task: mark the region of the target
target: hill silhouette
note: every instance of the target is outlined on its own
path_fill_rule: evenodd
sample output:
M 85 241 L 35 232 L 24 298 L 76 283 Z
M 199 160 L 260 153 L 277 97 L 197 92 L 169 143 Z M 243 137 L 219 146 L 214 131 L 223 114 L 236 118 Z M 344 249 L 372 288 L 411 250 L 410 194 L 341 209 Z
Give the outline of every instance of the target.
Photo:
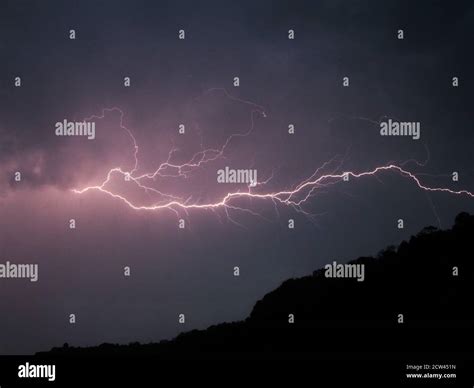
M 316 358 L 341 357 L 345 354 L 377 354 L 388 357 L 419 353 L 426 359 L 427 354 L 472 354 L 474 319 L 472 300 L 474 293 L 473 269 L 474 249 L 474 216 L 461 212 L 456 218 L 454 226 L 449 230 L 439 230 L 434 227 L 428 227 L 398 246 L 386 248 L 375 257 L 361 257 L 349 263 L 365 265 L 365 278 L 363 282 L 352 278 L 326 278 L 324 269 L 317 270 L 310 276 L 288 280 L 256 303 L 249 317 L 242 321 L 211 326 L 205 330 L 195 330 L 183 333 L 172 340 L 146 344 L 133 343 L 128 345 L 103 344 L 99 346 L 84 348 L 64 346 L 39 355 L 152 355 L 165 358 L 222 357 L 305 357 Z M 294 315 L 294 323 L 289 322 L 289 314 Z M 402 323 L 399 314 L 403 315 Z

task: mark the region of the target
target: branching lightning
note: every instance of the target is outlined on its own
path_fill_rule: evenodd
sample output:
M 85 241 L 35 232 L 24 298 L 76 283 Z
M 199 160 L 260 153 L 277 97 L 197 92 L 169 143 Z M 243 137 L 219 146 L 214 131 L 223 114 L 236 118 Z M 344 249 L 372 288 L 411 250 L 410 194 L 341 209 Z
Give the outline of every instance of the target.
M 234 138 L 249 136 L 254 130 L 256 114 L 265 119 L 266 115 L 264 108 L 256 104 L 233 97 L 223 89 L 211 89 L 223 91 L 228 98 L 251 106 L 250 117 L 251 125 L 247 132 L 231 134 L 221 147 L 216 149 L 203 147 L 186 162 L 179 164 L 173 161 L 173 157 L 178 151 L 176 147 L 171 148 L 165 161 L 160 164 L 154 171 L 139 174 L 139 147 L 132 131 L 124 125 L 124 112 L 116 107 L 103 109 L 101 114 L 88 117 L 84 120 L 103 119 L 108 112 L 118 112 L 120 116 L 120 128 L 126 132 L 130 138 L 133 149 L 133 166 L 128 169 L 117 167 L 110 169 L 101 183 L 94 185 L 72 190 L 75 194 L 83 194 L 93 191 L 97 191 L 122 202 L 131 209 L 138 211 L 152 211 L 169 210 L 178 215 L 180 210 L 187 214 L 191 210 L 214 210 L 223 209 L 230 221 L 235 222 L 230 215 L 229 210 L 246 212 L 257 216 L 261 215 L 248 207 L 242 207 L 242 199 L 266 201 L 272 201 L 278 213 L 278 205 L 288 206 L 298 212 L 310 217 L 314 216 L 305 209 L 305 205 L 321 190 L 345 180 L 360 179 L 374 177 L 384 172 L 392 172 L 412 181 L 418 188 L 426 192 L 436 192 L 466 196 L 474 198 L 474 193 L 467 190 L 455 190 L 445 187 L 434 187 L 424 184 L 417 175 L 405 169 L 405 165 L 410 161 L 397 164 L 393 162 L 375 167 L 367 171 L 341 171 L 342 162 L 338 162 L 335 158 L 325 163 L 314 171 L 309 177 L 295 184 L 292 188 L 275 191 L 266 191 L 267 184 L 272 180 L 274 173 L 265 179 L 249 185 L 243 190 L 231 191 L 214 201 L 203 202 L 191 197 L 184 198 L 174 193 L 166 193 L 151 185 L 159 178 L 171 178 L 187 179 L 192 173 L 208 164 L 225 157 L 226 150 Z M 140 204 L 111 188 L 111 182 L 117 178 L 133 183 L 141 190 L 154 196 L 153 204 Z M 330 172 L 326 171 L 331 168 Z

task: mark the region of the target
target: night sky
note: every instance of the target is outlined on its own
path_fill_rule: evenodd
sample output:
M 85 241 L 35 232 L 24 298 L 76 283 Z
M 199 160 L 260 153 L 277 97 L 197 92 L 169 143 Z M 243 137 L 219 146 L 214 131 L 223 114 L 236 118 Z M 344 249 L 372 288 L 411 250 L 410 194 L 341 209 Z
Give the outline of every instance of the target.
M 474 167 L 471 160 L 474 132 L 472 116 L 474 7 L 470 1 L 202 1 L 1 1 L 0 14 L 0 262 L 39 264 L 39 280 L 0 279 L 0 354 L 27 354 L 68 343 L 77 346 L 171 339 L 180 332 L 246 318 L 256 301 L 288 278 L 306 275 L 332 261 L 345 262 L 361 255 L 373 255 L 386 246 L 396 244 L 429 225 L 448 229 L 459 211 L 474 212 L 474 197 L 459 190 L 474 192 Z M 424 191 L 411 177 L 392 169 L 342 182 L 340 178 L 327 178 L 296 195 L 289 204 L 267 197 L 236 196 L 223 206 L 205 207 L 219 202 L 230 192 L 249 192 L 245 184 L 217 184 L 216 173 L 220 168 L 257 169 L 259 185 L 251 192 L 268 195 L 294 189 L 321 168 L 316 175 L 366 172 L 393 164 L 414 175 L 425 188 L 448 188 L 451 192 Z M 167 167 L 161 176 L 141 181 L 166 196 L 124 180 L 122 172 L 113 175 L 106 192 L 92 189 L 81 193 L 74 192 L 103 184 L 110 169 L 133 172 L 132 177 L 155 172 L 162 163 L 181 165 L 204 158 L 204 163 L 183 170 Z M 62 120 L 79 121 L 95 116 L 96 138 L 55 136 L 55 123 Z M 421 138 L 381 136 L 379 121 L 386 119 L 420 123 Z M 171 195 L 184 205 L 166 206 Z M 180 313 L 186 314 L 186 324 L 177 323 Z M 69 229 L 69 219 L 76 219 L 76 229 Z M 124 277 L 124 266 L 131 268 L 131 277 Z M 68 323 L 71 313 L 76 314 L 76 324 Z M 126 198 L 134 207 L 145 206 L 137 211 L 120 198 Z M 404 229 L 397 229 L 398 219 L 404 219 Z M 178 30 L 185 30 L 185 39 L 178 39 Z M 459 181 L 452 181 L 452 172 L 459 172 Z M 178 134 L 179 124 L 185 125 L 185 134 Z M 288 134 L 288 125 L 294 124 L 295 134 Z M 15 172 L 21 172 L 21 182 L 14 181 Z M 289 218 L 295 221 L 294 229 L 287 228 Z M 133 138 L 138 146 L 136 167 Z M 130 77 L 130 87 L 124 87 L 124 77 Z M 349 87 L 343 87 L 343 77 L 349 77 Z M 178 227 L 180 218 L 186 221 L 184 230 Z M 458 76 L 459 86 L 453 87 L 452 78 Z M 21 77 L 21 87 L 15 86 L 15 77 Z M 234 266 L 240 267 L 240 276 L 234 276 Z M 296 38 L 287 39 L 291 28 Z M 397 39 L 401 28 L 405 39 Z

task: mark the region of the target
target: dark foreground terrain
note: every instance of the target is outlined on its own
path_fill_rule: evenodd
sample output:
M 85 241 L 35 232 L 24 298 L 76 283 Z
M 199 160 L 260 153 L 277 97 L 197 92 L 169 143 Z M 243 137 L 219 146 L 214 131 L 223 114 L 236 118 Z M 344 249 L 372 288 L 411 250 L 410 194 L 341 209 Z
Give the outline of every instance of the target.
M 311 276 L 288 280 L 256 303 L 249 317 L 243 321 L 214 325 L 205 330 L 196 330 L 180 334 L 173 340 L 147 344 L 134 343 L 127 345 L 103 344 L 97 347 L 81 348 L 66 345 L 38 355 L 62 356 L 105 355 L 151 355 L 168 359 L 222 358 L 306 358 L 323 360 L 352 358 L 389 360 L 396 359 L 447 361 L 459 358 L 469 361 L 472 357 L 474 314 L 472 299 L 474 294 L 474 216 L 462 212 L 456 217 L 453 229 L 442 231 L 430 226 L 397 247 L 390 247 L 380 252 L 377 257 L 361 257 L 350 263 L 365 264 L 365 280 L 359 283 L 356 279 L 326 278 L 324 269 L 317 270 Z M 289 323 L 289 314 L 294 314 L 294 323 Z M 398 322 L 402 313 L 403 323 Z

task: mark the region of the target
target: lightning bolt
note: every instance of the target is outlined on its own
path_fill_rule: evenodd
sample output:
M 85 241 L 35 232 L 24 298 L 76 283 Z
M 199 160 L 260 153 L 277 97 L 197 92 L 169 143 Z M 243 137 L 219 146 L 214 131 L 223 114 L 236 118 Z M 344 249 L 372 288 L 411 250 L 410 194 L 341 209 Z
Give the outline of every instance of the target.
M 247 207 L 238 206 L 239 200 L 245 199 L 249 200 L 272 201 L 277 212 L 278 205 L 287 206 L 309 217 L 314 216 L 305 210 L 305 204 L 320 191 L 330 186 L 350 178 L 355 179 L 374 177 L 384 172 L 392 172 L 412 181 L 418 188 L 426 192 L 436 192 L 474 197 L 474 193 L 467 190 L 454 190 L 444 187 L 433 187 L 422 183 L 417 175 L 405 169 L 405 165 L 411 161 L 398 164 L 390 162 L 367 171 L 341 171 L 342 161 L 338 161 L 336 157 L 328 161 L 314 171 L 310 176 L 294 185 L 291 189 L 276 191 L 268 191 L 264 190 L 266 186 L 274 176 L 274 172 L 266 179 L 248 184 L 245 190 L 230 191 L 215 201 L 201 202 L 190 197 L 184 198 L 171 193 L 166 193 L 152 186 L 148 182 L 153 182 L 158 178 L 174 178 L 187 179 L 192 173 L 210 163 L 225 157 L 225 152 L 232 140 L 238 137 L 247 137 L 254 131 L 255 123 L 255 116 L 267 117 L 264 108 L 254 103 L 236 98 L 227 93 L 224 89 L 212 89 L 207 92 L 218 90 L 222 91 L 228 99 L 252 106 L 250 113 L 251 126 L 247 132 L 231 134 L 220 148 L 204 148 L 201 140 L 201 150 L 195 153 L 189 160 L 180 164 L 173 162 L 173 157 L 179 150 L 174 147 L 170 149 L 167 159 L 156 167 L 154 171 L 139 174 L 139 147 L 132 131 L 124 125 L 124 112 L 116 107 L 103 109 L 100 115 L 93 115 L 84 120 L 103 119 L 108 112 L 118 112 L 120 116 L 120 128 L 126 132 L 131 140 L 133 151 L 133 165 L 129 170 L 118 166 L 109 170 L 104 179 L 100 184 L 72 190 L 75 194 L 84 194 L 93 191 L 97 191 L 122 202 L 131 209 L 138 211 L 155 211 L 168 210 L 173 211 L 178 217 L 180 209 L 187 214 L 191 210 L 224 210 L 229 220 L 238 224 L 230 215 L 229 210 L 241 211 L 258 216 L 262 215 Z M 136 203 L 126 196 L 110 188 L 110 184 L 116 177 L 134 184 L 140 189 L 147 193 L 155 196 L 153 204 L 142 204 Z M 331 167 L 332 171 L 324 172 Z

